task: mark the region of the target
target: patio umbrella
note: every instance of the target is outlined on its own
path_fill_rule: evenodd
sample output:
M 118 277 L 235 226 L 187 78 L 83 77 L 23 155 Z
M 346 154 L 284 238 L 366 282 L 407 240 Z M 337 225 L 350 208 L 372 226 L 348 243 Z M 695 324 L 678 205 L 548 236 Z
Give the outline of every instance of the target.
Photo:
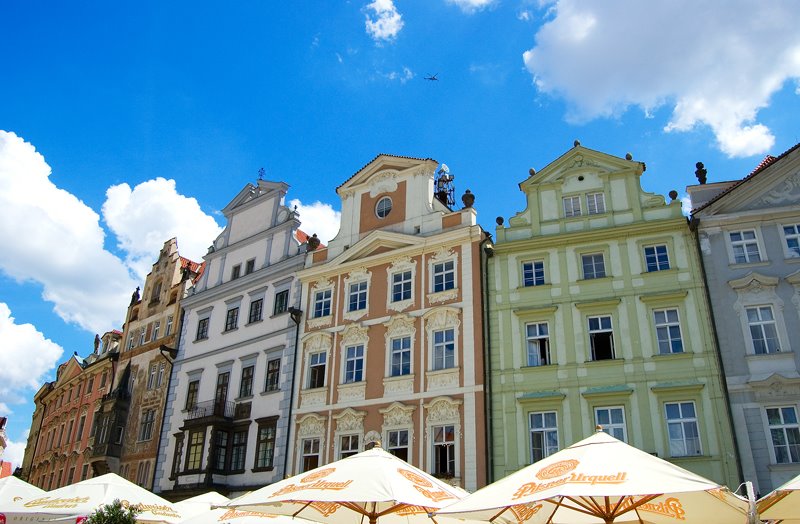
M 231 499 L 216 492 L 212 491 L 174 503 L 174 505 L 183 520 L 180 522 L 184 522 L 195 516 L 210 512 L 213 506 L 220 506 L 228 503 Z
M 720 485 L 626 444 L 599 430 L 594 435 L 510 475 L 437 512 L 437 515 L 471 518 L 498 524 L 589 523 L 636 522 L 659 524 L 679 521 L 709 524 L 731 524 L 748 522 L 748 503 Z
M 26 499 L 18 506 L 4 513 L 8 524 L 49 520 L 74 520 L 78 524 L 101 506 L 120 500 L 125 507 L 133 506 L 140 510 L 136 517 L 138 522 L 175 524 L 181 520 L 181 516 L 173 504 L 149 491 L 134 484 L 113 473 L 109 473 L 50 491 L 41 495 Z
M 21 500 L 34 497 L 46 493 L 42 490 L 14 476 L 9 476 L 4 478 L 0 479 L 0 508 L 6 508 L 9 504 L 21 501 Z
M 761 520 L 770 521 L 785 524 L 800 524 L 800 476 L 797 476 L 770 493 L 758 500 L 757 507 Z
M 437 479 L 376 446 L 371 449 L 281 481 L 240 497 L 229 503 L 229 507 L 304 518 L 327 524 L 353 524 L 365 522 L 372 524 L 411 524 L 419 522 L 431 523 L 428 514 L 462 498 L 463 491 Z

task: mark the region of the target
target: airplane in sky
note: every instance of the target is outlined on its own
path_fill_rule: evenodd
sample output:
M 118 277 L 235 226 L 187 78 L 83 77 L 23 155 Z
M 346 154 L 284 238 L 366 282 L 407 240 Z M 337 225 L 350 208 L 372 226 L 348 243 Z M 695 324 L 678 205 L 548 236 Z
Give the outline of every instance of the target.
M 436 74 L 428 76 L 425 77 L 425 80 L 434 81 L 438 81 L 438 73 L 436 73 Z

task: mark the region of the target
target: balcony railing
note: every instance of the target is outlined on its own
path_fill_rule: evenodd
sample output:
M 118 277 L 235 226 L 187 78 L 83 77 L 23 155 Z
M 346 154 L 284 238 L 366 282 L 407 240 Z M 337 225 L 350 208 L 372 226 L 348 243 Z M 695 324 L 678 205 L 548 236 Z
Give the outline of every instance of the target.
M 207 417 L 214 416 L 233 419 L 235 407 L 234 402 L 225 402 L 213 400 L 196 403 L 195 406 L 189 409 L 186 420 L 192 420 Z
M 108 393 L 104 394 L 102 398 L 103 402 L 110 400 L 130 400 L 130 394 L 126 388 L 117 388 Z

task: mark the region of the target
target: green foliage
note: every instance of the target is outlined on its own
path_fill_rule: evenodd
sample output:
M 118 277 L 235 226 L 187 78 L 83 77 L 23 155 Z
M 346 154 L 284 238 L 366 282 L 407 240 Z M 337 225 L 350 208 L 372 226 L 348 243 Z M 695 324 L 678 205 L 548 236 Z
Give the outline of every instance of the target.
M 118 499 L 111 503 L 99 508 L 92 514 L 88 518 L 84 524 L 136 524 L 135 518 L 138 510 L 132 507 L 125 508 Z

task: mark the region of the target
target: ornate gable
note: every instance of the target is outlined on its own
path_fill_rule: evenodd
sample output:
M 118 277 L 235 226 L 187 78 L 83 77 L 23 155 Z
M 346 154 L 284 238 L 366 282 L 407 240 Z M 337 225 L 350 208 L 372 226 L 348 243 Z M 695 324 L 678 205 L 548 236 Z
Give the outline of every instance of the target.
M 537 185 L 557 183 L 568 183 L 571 177 L 588 176 L 600 176 L 616 172 L 627 171 L 641 175 L 645 169 L 643 162 L 633 161 L 631 157 L 624 159 L 583 147 L 578 144 L 556 160 L 544 167 L 541 171 L 534 173 L 526 180 L 519 184 L 521 190 L 525 191 L 532 186 Z

